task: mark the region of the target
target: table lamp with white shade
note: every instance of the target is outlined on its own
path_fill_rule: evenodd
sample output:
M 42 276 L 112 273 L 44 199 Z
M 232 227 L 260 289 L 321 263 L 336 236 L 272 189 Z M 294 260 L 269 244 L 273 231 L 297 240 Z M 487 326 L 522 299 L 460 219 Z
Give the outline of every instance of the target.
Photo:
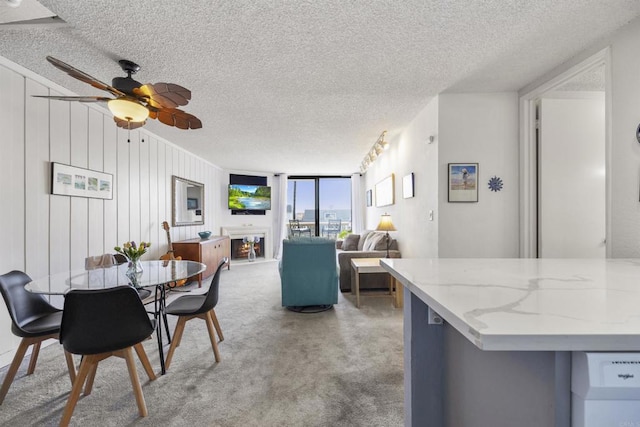
M 385 239 L 386 237 L 386 258 L 389 258 L 389 246 L 390 240 L 389 231 L 397 231 L 392 222 L 391 215 L 386 213 L 381 215 L 381 219 L 375 231 L 386 231 Z

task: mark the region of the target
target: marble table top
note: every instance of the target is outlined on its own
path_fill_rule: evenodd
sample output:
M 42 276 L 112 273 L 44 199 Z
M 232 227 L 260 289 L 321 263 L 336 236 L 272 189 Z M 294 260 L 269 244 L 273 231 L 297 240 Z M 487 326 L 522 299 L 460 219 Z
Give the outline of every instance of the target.
M 610 259 L 606 260 L 584 259 L 383 259 L 380 264 L 386 269 L 414 294 L 481 350 L 536 351 L 640 351 L 640 259 Z

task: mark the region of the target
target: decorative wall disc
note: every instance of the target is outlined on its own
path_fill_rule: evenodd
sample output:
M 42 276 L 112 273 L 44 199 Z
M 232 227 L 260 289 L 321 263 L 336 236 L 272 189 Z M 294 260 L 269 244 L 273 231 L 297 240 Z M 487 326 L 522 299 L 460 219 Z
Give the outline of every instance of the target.
M 489 180 L 488 185 L 489 189 L 492 191 L 497 192 L 502 190 L 503 186 L 503 182 L 501 178 L 494 176 Z

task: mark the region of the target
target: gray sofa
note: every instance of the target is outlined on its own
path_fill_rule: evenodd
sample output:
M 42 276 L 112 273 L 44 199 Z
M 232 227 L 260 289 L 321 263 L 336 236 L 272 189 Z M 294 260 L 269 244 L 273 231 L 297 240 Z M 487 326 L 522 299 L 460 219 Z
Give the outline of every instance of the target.
M 385 233 L 376 231 L 366 230 L 359 235 L 355 234 L 350 234 L 342 241 L 336 241 L 338 263 L 340 271 L 339 282 L 341 292 L 350 292 L 353 278 L 353 270 L 351 266 L 351 258 L 384 258 L 386 255 L 386 244 Z M 361 276 L 360 289 L 388 289 L 388 278 L 383 275 L 377 274 L 366 274 Z M 401 254 L 398 248 L 398 244 L 396 240 L 391 238 L 389 245 L 389 256 L 392 258 L 400 258 Z

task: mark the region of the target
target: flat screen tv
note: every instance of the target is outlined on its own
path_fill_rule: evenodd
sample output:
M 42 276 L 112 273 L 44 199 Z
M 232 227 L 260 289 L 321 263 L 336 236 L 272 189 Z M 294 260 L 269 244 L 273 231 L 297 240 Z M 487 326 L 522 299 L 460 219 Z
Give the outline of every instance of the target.
M 236 184 L 229 184 L 228 201 L 228 207 L 232 210 L 271 210 L 271 187 L 267 186 Z

